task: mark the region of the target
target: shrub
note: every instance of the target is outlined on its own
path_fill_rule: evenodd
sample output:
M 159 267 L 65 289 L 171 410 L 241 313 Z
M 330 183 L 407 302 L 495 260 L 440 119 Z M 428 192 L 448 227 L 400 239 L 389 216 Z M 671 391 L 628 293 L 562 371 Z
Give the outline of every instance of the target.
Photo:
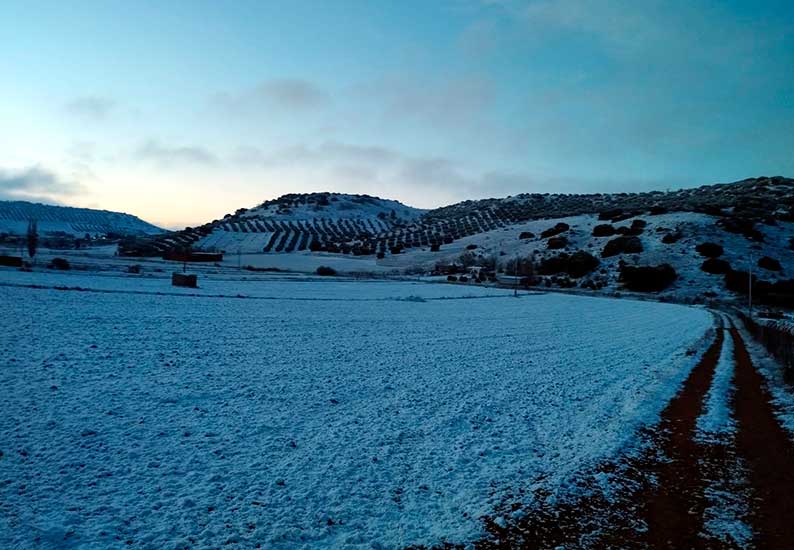
M 642 243 L 638 237 L 634 236 L 621 236 L 608 241 L 601 254 L 602 257 L 610 257 L 620 254 L 639 253 L 643 251 Z
M 466 246 L 466 250 L 474 250 L 478 248 L 478 245 L 476 244 L 470 244 Z
M 613 209 L 609 210 L 603 211 L 599 214 L 598 219 L 602 221 L 608 220 L 612 220 L 614 218 L 621 216 L 623 213 L 622 209 Z
M 662 243 L 667 244 L 673 244 L 680 240 L 682 236 L 679 232 L 674 232 L 676 233 L 669 233 L 665 235 L 662 239 Z
M 624 226 L 616 228 L 616 233 L 626 236 L 637 236 L 643 234 L 643 228 L 639 227 L 633 225 L 628 227 Z
M 568 264 L 570 256 L 567 254 L 562 254 L 560 255 L 543 259 L 538 267 L 538 273 L 542 275 L 553 275 L 568 271 L 567 270 Z
M 440 250 L 440 245 L 436 243 L 430 246 L 430 251 L 433 252 L 439 252 Z
M 593 271 L 599 266 L 600 262 L 595 256 L 584 251 L 577 251 L 570 257 L 567 272 L 572 278 L 579 278 Z
M 757 265 L 761 268 L 770 271 L 781 271 L 782 267 L 779 260 L 767 256 L 763 256 L 758 260 Z
M 61 270 L 70 270 L 71 268 L 70 264 L 67 259 L 61 258 L 53 258 L 50 263 L 50 267 L 54 269 Z
M 701 256 L 709 258 L 716 258 L 720 256 L 725 252 L 722 246 L 718 244 L 709 242 L 705 242 L 696 246 L 696 250 Z
M 534 233 L 526 231 L 520 233 L 519 238 L 521 240 L 527 239 L 531 239 L 535 237 Z
M 593 229 L 592 235 L 595 237 L 609 237 L 615 235 L 616 231 L 613 225 L 609 224 L 599 224 L 601 225 L 596 225 Z
M 141 266 L 137 264 L 133 264 L 128 266 L 127 272 L 133 274 L 140 274 L 141 272 Z
M 730 264 L 727 261 L 715 258 L 709 258 L 704 261 L 701 267 L 701 270 L 707 273 L 712 274 L 724 274 L 731 270 Z
M 316 270 L 316 274 L 322 276 L 333 276 L 337 274 L 336 270 L 328 266 L 319 266 Z
M 544 230 L 541 234 L 541 238 L 547 238 L 552 237 L 561 233 L 569 230 L 570 226 L 567 224 L 562 222 L 558 222 L 554 227 Z
M 736 270 L 731 269 L 725 273 L 725 280 L 726 288 L 730 291 L 743 294 L 747 294 L 749 285 L 749 272 Z M 757 284 L 757 277 L 753 276 L 753 285 Z
M 458 281 L 458 277 L 453 275 L 448 275 L 447 277 L 447 281 L 452 282 L 456 282 Z
M 764 238 L 763 234 L 755 228 L 755 222 L 749 219 L 733 216 L 735 217 L 728 217 L 718 220 L 717 225 L 727 232 L 741 234 L 747 239 L 759 242 L 763 242 Z
M 658 292 L 663 290 L 670 286 L 677 277 L 675 269 L 669 264 L 663 264 L 656 266 L 631 266 L 625 265 L 621 267 L 620 274 L 620 280 L 626 289 L 639 292 Z
M 659 215 L 664 214 L 668 212 L 668 209 L 665 207 L 657 205 L 650 207 L 649 214 L 652 215 Z
M 554 275 L 564 273 L 574 278 L 579 278 L 591 272 L 598 267 L 600 261 L 590 254 L 584 251 L 577 251 L 572 256 L 564 253 L 554 257 L 544 259 L 540 264 L 537 271 L 542 275 Z
M 557 249 L 561 249 L 567 246 L 568 242 L 567 238 L 563 236 L 554 237 L 550 238 L 547 242 L 547 248 L 553 250 Z

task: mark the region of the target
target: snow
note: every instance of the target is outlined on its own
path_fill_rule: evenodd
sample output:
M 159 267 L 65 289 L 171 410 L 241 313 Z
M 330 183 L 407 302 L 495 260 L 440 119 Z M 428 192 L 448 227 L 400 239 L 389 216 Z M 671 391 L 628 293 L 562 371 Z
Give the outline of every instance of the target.
M 695 364 L 686 352 L 712 324 L 708 311 L 668 304 L 547 294 L 526 294 L 517 299 L 494 289 L 420 283 L 275 278 L 247 280 L 208 276 L 200 289 L 218 296 L 247 295 L 252 299 L 131 293 L 138 288 L 174 292 L 165 279 L 0 270 L 0 298 L 7 309 L 0 337 L 0 386 L 5 389 L 0 422 L 0 547 L 105 547 L 122 545 L 177 548 L 184 543 L 214 549 L 228 542 L 277 548 L 370 548 L 471 541 L 482 535 L 481 517 L 497 508 L 507 491 L 522 487 L 549 488 L 626 447 L 641 424 L 652 424 Z M 23 284 L 93 288 L 104 292 L 81 292 L 13 286 Z
M 706 483 L 705 494 L 708 504 L 704 512 L 704 529 L 706 533 L 727 545 L 731 544 L 745 547 L 749 545 L 753 537 L 752 529 L 747 522 L 749 515 L 748 503 L 751 497 L 749 493 L 746 464 L 735 454 L 736 421 L 733 416 L 734 382 L 735 361 L 733 339 L 729 333 L 730 321 L 727 315 L 720 314 L 724 337 L 719 359 L 705 403 L 705 410 L 697 421 L 696 441 L 703 446 L 720 449 L 716 452 L 721 456 L 725 456 L 725 467 L 729 469 L 729 475 L 713 476 L 707 460 L 703 467 L 706 471 Z
M 790 381 L 786 380 L 784 368 L 766 349 L 763 345 L 756 340 L 745 328 L 740 319 L 734 319 L 735 325 L 742 335 L 753 364 L 767 381 L 767 388 L 771 395 L 775 414 L 781 424 L 794 439 L 794 389 Z
M 727 316 L 721 315 L 724 337 L 719 359 L 705 403 L 705 412 L 698 418 L 697 425 L 698 437 L 702 442 L 717 441 L 723 438 L 734 434 L 736 429 L 735 421 L 732 415 L 732 402 L 735 389 L 733 383 L 735 365 L 733 340 L 728 332 L 730 326 Z
M 245 233 L 226 231 L 217 229 L 208 235 L 198 240 L 193 246 L 199 250 L 224 250 L 231 256 L 233 254 L 236 259 L 237 253 L 261 253 L 272 237 L 272 232 L 250 233 Z
M 427 211 L 411 207 L 394 200 L 371 197 L 357 196 L 345 194 L 332 193 L 328 195 L 329 201 L 328 205 L 323 205 L 304 203 L 290 205 L 287 211 L 283 211 L 284 205 L 273 203 L 252 208 L 242 214 L 242 218 L 265 218 L 281 220 L 344 219 L 367 219 L 378 220 L 378 214 L 389 217 L 393 210 L 396 218 L 406 221 L 413 221 Z
M 570 242 L 570 250 L 584 250 L 599 258 L 607 284 L 601 293 L 610 294 L 622 290 L 618 278 L 620 260 L 641 265 L 671 264 L 678 272 L 678 279 L 661 296 L 681 301 L 703 300 L 707 292 L 730 302 L 737 298 L 725 289 L 723 276 L 704 273 L 700 268 L 705 259 L 696 252 L 695 247 L 702 242 L 712 242 L 722 245 L 725 251 L 722 257 L 736 270 L 746 270 L 751 257 L 756 260 L 764 255 L 779 259 L 785 270 L 776 274 L 753 266 L 753 272 L 761 279 L 772 281 L 790 277 L 794 264 L 794 252 L 790 249 L 789 240 L 794 232 L 794 223 L 780 222 L 775 226 L 760 224 L 756 227 L 765 234 L 765 243 L 751 242 L 743 236 L 724 231 L 715 224 L 718 218 L 693 212 L 673 212 L 668 214 L 638 216 L 612 225 L 616 227 L 629 226 L 636 218 L 648 222 L 640 238 L 644 248 L 642 253 L 601 258 L 600 253 L 611 237 L 592 237 L 592 230 L 596 225 L 608 223 L 591 214 L 550 219 L 533 220 L 465 237 L 441 246 L 439 252 L 431 252 L 429 247 L 409 248 L 397 255 L 387 254 L 382 260 L 371 256 L 355 256 L 340 254 L 321 254 L 305 251 L 289 253 L 260 253 L 270 234 L 245 234 L 218 230 L 198 243 L 202 248 L 211 246 L 228 251 L 224 265 L 251 265 L 257 267 L 271 267 L 301 272 L 312 272 L 320 265 L 329 265 L 343 272 L 402 273 L 422 270 L 431 271 L 438 262 L 450 263 L 459 259 L 469 245 L 477 245 L 475 252 L 494 256 L 501 264 L 518 256 L 534 255 L 536 262 L 564 251 L 546 249 L 546 240 L 538 237 L 542 231 L 562 222 L 572 227 L 564 234 Z M 661 243 L 662 235 L 681 230 L 685 236 L 675 244 Z M 298 209 L 287 217 L 294 220 L 303 219 L 313 212 Z M 536 234 L 534 239 L 517 239 L 523 231 Z M 236 255 L 238 243 L 250 241 L 252 245 L 242 244 L 242 257 Z
M 132 215 L 123 213 L 91 209 L 49 205 L 24 201 L 0 201 L 0 233 L 25 235 L 30 220 L 37 220 L 38 230 L 41 235 L 60 232 L 79 237 L 86 234 L 101 235 L 110 232 L 122 234 L 161 234 L 163 230 Z

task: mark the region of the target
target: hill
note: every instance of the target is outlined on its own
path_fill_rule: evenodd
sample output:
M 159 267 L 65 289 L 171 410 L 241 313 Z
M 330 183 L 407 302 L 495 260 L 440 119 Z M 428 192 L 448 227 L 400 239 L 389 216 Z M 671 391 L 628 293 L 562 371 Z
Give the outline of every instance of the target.
M 101 210 L 49 205 L 24 201 L 0 201 L 0 232 L 12 235 L 23 235 L 27 230 L 29 221 L 36 219 L 39 233 L 44 236 L 63 234 L 79 237 L 89 234 L 93 236 L 104 236 L 109 234 L 124 235 L 153 235 L 163 233 L 163 230 L 130 214 Z
M 205 251 L 225 251 L 229 253 L 287 253 L 308 250 L 319 252 L 366 255 L 375 253 L 372 242 L 373 237 L 399 227 L 409 226 L 421 218 L 425 211 L 407 206 L 399 202 L 365 195 L 353 195 L 333 193 L 312 193 L 308 194 L 288 194 L 250 209 L 244 208 L 201 226 L 156 238 L 127 242 L 121 249 L 122 255 L 160 255 L 178 247 L 188 246 Z
M 251 209 L 243 209 L 197 228 L 130 242 L 120 252 L 129 255 L 160 255 L 176 247 L 190 246 L 196 249 L 246 255 L 245 262 L 256 266 L 305 269 L 326 263 L 342 271 L 391 271 L 444 274 L 482 282 L 517 273 L 526 286 L 573 288 L 602 292 L 632 291 L 653 292 L 672 299 L 696 301 L 740 297 L 749 284 L 748 269 L 754 271 L 756 297 L 769 303 L 794 304 L 794 246 L 794 180 L 780 177 L 760 177 L 732 183 L 661 192 L 604 194 L 523 194 L 505 198 L 468 201 L 424 212 L 396 202 L 369 196 L 323 193 L 286 195 Z

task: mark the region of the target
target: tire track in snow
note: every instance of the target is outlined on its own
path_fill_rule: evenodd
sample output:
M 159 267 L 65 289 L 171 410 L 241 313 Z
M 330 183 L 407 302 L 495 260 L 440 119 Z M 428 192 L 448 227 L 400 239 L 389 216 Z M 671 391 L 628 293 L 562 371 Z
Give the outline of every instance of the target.
M 697 440 L 702 447 L 701 466 L 705 473 L 706 482 L 705 497 L 707 505 L 704 515 L 704 528 L 703 537 L 710 543 L 735 547 L 746 547 L 752 539 L 753 533 L 747 522 L 752 494 L 749 484 L 746 464 L 736 453 L 736 421 L 734 411 L 735 383 L 735 364 L 733 338 L 725 337 L 721 354 L 706 402 L 706 411 L 697 421 Z M 727 316 L 722 315 L 723 332 L 728 331 L 731 323 Z
M 703 519 L 707 504 L 704 496 L 707 485 L 706 476 L 701 459 L 703 450 L 697 441 L 696 434 L 697 422 L 704 410 L 707 394 L 712 383 L 724 340 L 724 330 L 717 330 L 715 339 L 698 364 L 692 371 L 679 392 L 663 411 L 653 438 L 664 459 L 647 465 L 656 482 L 650 491 L 641 496 L 641 508 L 646 525 L 645 542 L 655 548 L 692 548 L 702 546 Z
M 734 344 L 736 367 L 735 411 L 737 423 L 737 450 L 748 466 L 750 479 L 756 498 L 751 509 L 750 520 L 755 532 L 753 543 L 759 548 L 790 548 L 794 539 L 794 444 L 775 415 L 771 397 L 763 377 L 753 365 L 742 337 L 736 327 L 732 326 L 730 331 Z

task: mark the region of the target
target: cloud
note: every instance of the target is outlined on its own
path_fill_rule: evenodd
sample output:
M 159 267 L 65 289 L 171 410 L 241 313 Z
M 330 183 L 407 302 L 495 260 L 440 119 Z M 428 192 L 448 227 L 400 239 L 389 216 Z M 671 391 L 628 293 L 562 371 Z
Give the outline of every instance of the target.
M 298 113 L 318 110 L 330 103 L 330 95 L 318 85 L 306 80 L 294 78 L 278 78 L 261 81 L 256 87 L 235 93 L 224 92 L 216 94 L 212 99 L 213 104 L 217 105 L 225 111 L 240 114 L 246 114 L 260 112 L 279 112 Z
M 165 145 L 155 140 L 148 140 L 139 146 L 134 153 L 134 157 L 139 160 L 151 162 L 159 165 L 163 167 L 168 167 L 179 164 L 186 165 L 198 165 L 207 166 L 217 164 L 218 160 L 217 156 L 210 151 L 200 146 L 179 146 Z
M 614 176 L 567 174 L 563 171 L 553 172 L 546 169 L 512 171 L 483 169 L 472 166 L 468 161 L 441 156 L 407 154 L 398 150 L 376 145 L 353 144 L 335 141 L 327 141 L 317 144 L 299 144 L 273 151 L 266 151 L 251 147 L 239 149 L 234 157 L 239 164 L 260 172 L 264 180 L 298 181 L 303 188 L 321 190 L 360 192 L 401 200 L 414 206 L 430 208 L 463 200 L 505 196 L 523 193 L 567 193 L 648 191 L 706 183 L 682 178 Z
M 477 75 L 448 78 L 436 78 L 411 74 L 391 74 L 377 80 L 355 87 L 354 91 L 358 101 L 372 104 L 379 111 L 385 123 L 402 126 L 407 123 L 417 123 L 429 128 L 456 129 L 463 127 L 470 127 L 479 123 L 493 103 L 493 86 L 489 79 Z
M 240 164 L 247 165 L 258 165 L 263 167 L 278 168 L 294 166 L 311 165 L 335 163 L 344 163 L 350 166 L 357 164 L 367 165 L 372 164 L 388 165 L 396 161 L 400 156 L 398 152 L 379 146 L 364 146 L 335 141 L 327 141 L 315 146 L 299 144 L 273 151 L 266 151 L 253 147 L 242 147 L 237 149 L 233 156 L 233 160 Z
M 74 99 L 64 106 L 66 112 L 72 115 L 86 120 L 97 121 L 104 120 L 116 106 L 116 102 L 109 98 L 98 96 L 85 96 Z
M 63 180 L 53 173 L 39 166 L 33 166 L 28 168 L 17 170 L 0 169 L 0 200 L 17 200 L 40 201 L 60 203 L 61 199 L 73 196 L 83 191 L 82 186 L 74 182 Z

